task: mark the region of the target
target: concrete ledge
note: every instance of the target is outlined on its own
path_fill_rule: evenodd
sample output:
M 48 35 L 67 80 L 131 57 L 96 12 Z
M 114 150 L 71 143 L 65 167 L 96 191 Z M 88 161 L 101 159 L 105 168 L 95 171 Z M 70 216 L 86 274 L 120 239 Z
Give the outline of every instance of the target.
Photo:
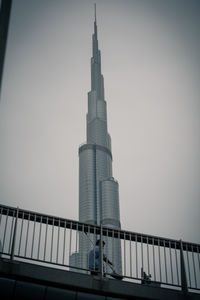
M 164 288 L 149 286 L 106 278 L 101 279 L 100 277 L 68 271 L 66 271 L 38 265 L 32 263 L 28 263 L 16 261 L 11 261 L 0 258 L 0 276 L 3 278 L 8 278 L 18 282 L 20 281 L 32 283 L 44 286 L 67 290 L 83 292 L 93 294 L 95 299 L 97 295 L 103 295 L 98 299 L 108 299 L 108 296 L 120 299 L 150 299 L 175 300 L 188 299 L 195 300 L 200 299 L 199 295 L 192 293 L 188 293 L 188 295 L 184 295 L 181 291 L 172 290 Z

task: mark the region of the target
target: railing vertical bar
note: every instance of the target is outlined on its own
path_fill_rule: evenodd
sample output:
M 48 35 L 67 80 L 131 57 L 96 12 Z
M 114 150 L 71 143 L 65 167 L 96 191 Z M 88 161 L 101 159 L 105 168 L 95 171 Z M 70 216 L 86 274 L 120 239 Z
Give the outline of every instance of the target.
M 90 233 L 90 225 L 88 225 L 87 240 L 88 238 L 87 247 L 87 269 L 89 269 L 89 258 L 90 246 L 91 242 Z
M 70 261 L 71 252 L 71 248 L 72 234 L 72 221 L 70 224 L 70 236 L 69 249 L 69 259 Z
M 125 237 L 125 232 L 124 234 L 124 276 L 126 276 L 126 245 L 125 240 L 126 242 Z
M 114 261 L 114 247 L 115 249 L 114 244 L 114 231 L 112 228 L 112 261 L 114 264 L 115 259 Z
M 175 241 L 175 255 L 176 263 L 177 277 L 177 282 L 178 280 L 177 284 L 180 285 L 179 277 L 178 266 L 177 252 L 177 246 L 176 248 L 177 244 Z
M 31 259 L 33 256 L 33 249 L 35 237 L 35 233 L 36 219 L 36 214 L 34 214 L 34 221 L 33 234 L 32 244 L 31 251 Z
M 135 249 L 136 251 L 136 276 L 138 279 L 138 253 L 137 244 L 137 240 L 138 238 L 136 233 Z
M 84 224 L 82 224 L 81 227 L 81 236 L 83 243 L 84 246 L 85 244 L 85 240 L 86 238 L 84 232 Z M 85 251 L 85 247 L 83 247 L 84 251 Z M 81 261 L 84 261 L 82 259 L 81 259 Z M 81 263 L 82 264 L 84 263 L 81 262 Z M 83 265 L 80 266 L 83 267 Z M 84 253 L 85 256 L 85 252 Z
M 165 273 L 166 279 L 166 283 L 168 283 L 168 279 L 167 268 L 166 256 L 166 252 L 165 239 L 164 241 L 164 254 L 165 268 Z
M 89 229 L 90 229 L 90 240 L 91 240 L 89 249 L 88 253 L 89 251 L 88 256 L 89 258 L 89 255 L 92 248 L 93 250 L 94 246 L 94 239 L 93 228 L 91 228 L 91 225 Z M 89 262 L 88 264 L 88 270 L 89 268 Z
M 160 278 L 160 282 L 162 282 L 162 276 L 161 267 L 161 263 L 160 250 L 160 240 L 158 237 L 158 252 L 159 260 L 159 264 Z
M 101 223 L 100 228 L 100 271 L 99 269 L 101 278 L 103 277 L 103 246 L 102 248 L 103 243 L 102 238 L 103 228 Z
M 0 220 L 0 231 L 1 229 L 1 223 L 2 217 L 3 213 L 2 215 L 3 208 L 1 207 Z M 2 250 L 3 249 L 0 249 L 0 253 Z
M 1 227 L 2 214 L 3 208 L 1 207 L 0 220 L 0 225 Z
M 52 219 L 52 229 L 51 244 L 50 258 L 50 262 L 52 262 L 53 249 L 53 245 L 54 233 L 54 216 Z
M 76 225 L 76 240 L 75 249 L 75 253 L 77 253 L 78 247 L 78 222 Z
M 143 236 L 141 236 L 141 252 L 142 266 L 142 270 L 144 270 L 144 264 L 143 251 Z
M 93 252 L 94 250 L 93 261 L 93 268 L 94 270 L 96 266 L 95 265 L 95 257 L 96 243 L 97 238 L 96 237 L 96 226 L 94 229 L 94 234 L 95 236 L 94 241 Z
M 48 217 L 47 215 L 46 222 L 46 226 L 45 237 L 44 252 L 43 260 L 45 261 L 46 259 L 46 246 L 47 242 L 48 228 Z
M 14 260 L 15 250 L 16 234 L 17 232 L 18 216 L 19 212 L 19 207 L 17 207 L 15 221 L 14 231 L 13 233 L 12 246 L 11 250 L 10 259 L 13 261 Z M 14 218 L 14 215 L 13 216 Z
M 37 259 L 39 259 L 40 249 L 41 235 L 42 220 L 43 219 L 41 215 L 40 219 L 40 223 L 39 236 L 38 248 L 37 255 Z
M 109 257 L 108 252 L 109 247 L 108 246 L 108 229 L 107 227 L 106 234 L 106 256 Z M 106 274 L 109 270 L 108 269 L 108 265 L 106 263 Z
M 120 230 L 118 230 L 117 238 L 118 240 L 118 246 L 119 244 L 118 252 L 120 257 L 120 261 L 121 263 L 121 243 L 120 234 Z M 121 275 L 122 273 L 122 264 L 120 263 L 120 266 L 118 270 L 116 271 L 119 272 Z
M 27 246 L 28 240 L 29 234 L 28 236 L 29 231 L 30 217 L 30 213 L 28 213 L 28 220 L 27 229 L 26 236 L 25 249 L 24 255 L 26 258 Z
M 18 252 L 18 257 L 20 255 L 21 245 L 22 233 L 23 229 L 24 215 L 24 211 L 22 214 L 21 228 L 20 233 L 19 243 Z
M 79 265 L 78 264 L 77 257 L 78 243 L 78 223 L 76 223 L 76 233 L 74 234 L 76 234 L 75 249 L 75 254 L 76 252 L 75 257 L 75 266 Z
M 132 277 L 132 255 L 131 242 L 131 232 L 130 234 L 130 277 Z
M 199 254 L 197 254 L 199 266 L 199 272 L 200 270 L 200 257 L 199 246 L 197 249 L 197 253 Z
M 14 216 L 15 212 L 13 209 L 12 223 L 11 225 L 10 238 L 8 250 L 9 254 L 11 250 L 11 245 L 13 233 Z
M 91 226 L 89 224 L 89 228 L 88 228 L 90 240 L 90 242 L 91 240 L 90 245 L 88 249 L 88 270 L 89 268 L 89 257 L 90 251 L 93 247 L 94 249 L 94 239 L 93 238 Z
M 148 274 L 150 274 L 150 269 L 149 256 L 149 240 L 147 236 L 147 258 L 148 270 Z
M 6 222 L 5 220 L 6 224 L 5 222 L 5 227 L 3 239 L 2 252 L 4 252 L 5 240 L 6 233 L 7 229 L 7 225 L 8 219 L 9 209 L 7 209 Z
M 188 293 L 188 285 L 186 272 L 185 265 L 185 261 L 183 249 L 183 244 L 181 239 L 180 241 L 180 258 L 181 274 L 181 288 L 183 293 L 186 294 Z M 187 251 L 187 247 L 186 245 L 186 249 Z
M 66 241 L 66 222 L 65 220 L 64 231 L 64 238 L 63 253 L 63 258 L 62 263 L 64 266 L 65 255 Z M 78 227 L 78 223 L 77 226 Z M 78 228 L 77 229 L 78 232 Z
M 118 238 L 117 236 L 120 247 L 120 258 L 121 256 L 121 244 L 120 231 L 118 231 Z M 119 270 L 120 274 L 122 274 L 122 263 L 120 266 L 121 268 Z
M 58 221 L 58 229 L 57 244 L 57 248 L 56 259 L 56 263 L 58 263 L 58 258 L 59 248 L 60 234 L 60 218 Z
M 194 274 L 195 284 L 195 288 L 197 288 L 197 284 L 196 271 L 195 263 L 194 258 L 194 254 L 193 245 L 192 248 L 192 254 L 193 264 Z
M 94 247 L 96 245 L 97 237 L 97 230 L 95 226 L 94 230 L 95 238 L 94 243 Z
M 154 246 L 155 248 L 154 241 L 154 237 L 152 241 L 153 251 L 153 261 L 154 275 L 154 279 L 156 282 L 156 275 L 155 262 L 155 251 Z
M 170 264 L 171 272 L 172 284 L 174 284 L 173 273 L 172 259 L 172 255 L 171 250 L 172 252 L 171 246 L 171 242 L 169 242 L 169 246 L 170 256 Z
M 188 247 L 186 243 L 186 250 L 187 264 L 188 268 L 189 280 L 190 288 L 191 286 L 191 275 L 189 261 L 188 251 Z

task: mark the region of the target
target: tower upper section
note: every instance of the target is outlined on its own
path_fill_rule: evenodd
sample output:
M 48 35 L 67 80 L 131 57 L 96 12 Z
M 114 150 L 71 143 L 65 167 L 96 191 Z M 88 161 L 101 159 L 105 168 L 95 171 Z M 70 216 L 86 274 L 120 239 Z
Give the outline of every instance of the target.
M 107 113 L 106 102 L 104 98 L 104 79 L 101 73 L 101 53 L 98 47 L 97 29 L 96 12 L 96 4 L 95 7 L 95 13 L 94 28 L 94 32 L 92 36 L 92 46 L 91 69 L 91 90 L 88 94 L 88 103 L 87 126 L 87 144 L 94 144 L 106 147 L 111 151 L 111 146 L 110 139 L 109 135 L 107 131 Z
M 103 76 L 101 73 L 101 53 L 99 49 L 98 48 L 97 27 L 96 16 L 96 4 L 95 6 L 95 15 L 94 28 L 94 32 L 92 38 L 92 43 L 93 49 L 92 53 L 93 55 L 91 59 L 91 89 L 92 91 L 95 90 L 97 94 L 97 98 L 100 100 L 104 100 L 104 81 Z

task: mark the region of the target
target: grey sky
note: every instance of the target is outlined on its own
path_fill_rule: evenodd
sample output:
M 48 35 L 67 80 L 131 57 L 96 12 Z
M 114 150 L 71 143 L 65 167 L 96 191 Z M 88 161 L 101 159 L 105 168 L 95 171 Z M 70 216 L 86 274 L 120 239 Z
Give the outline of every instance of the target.
M 200 226 L 200 130 L 200 54 L 200 2 L 193 0 L 96 0 L 99 47 L 102 53 L 102 71 L 105 81 L 105 94 L 108 110 L 108 128 L 112 138 L 113 160 L 113 173 L 119 184 L 122 228 L 130 230 L 196 242 L 200 242 L 199 230 Z M 9 35 L 0 111 L 0 203 L 74 219 L 78 219 L 78 146 L 85 141 L 86 129 L 87 93 L 90 89 L 90 74 L 91 38 L 93 30 L 93 1 L 87 0 L 34 0 L 14 0 Z

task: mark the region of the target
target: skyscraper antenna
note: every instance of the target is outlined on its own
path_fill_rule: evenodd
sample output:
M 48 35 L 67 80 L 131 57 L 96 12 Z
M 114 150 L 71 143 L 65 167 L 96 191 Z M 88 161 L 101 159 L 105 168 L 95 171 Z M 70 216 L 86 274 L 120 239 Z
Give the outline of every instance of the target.
M 95 23 L 96 21 L 96 4 L 95 2 L 94 7 L 95 19 Z

